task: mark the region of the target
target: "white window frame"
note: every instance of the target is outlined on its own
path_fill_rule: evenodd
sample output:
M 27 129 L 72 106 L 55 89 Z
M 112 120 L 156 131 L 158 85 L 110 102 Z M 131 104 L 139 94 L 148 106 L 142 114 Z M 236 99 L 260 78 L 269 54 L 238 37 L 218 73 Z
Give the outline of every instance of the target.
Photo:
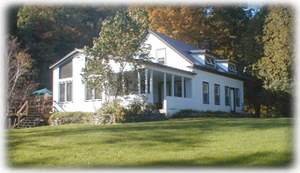
M 166 48 L 159 48 L 161 49 L 157 49 L 156 52 L 156 57 L 157 63 L 162 64 L 166 64 Z M 159 57 L 160 54 L 164 54 L 164 56 L 163 57 Z M 164 51 L 165 52 L 160 52 L 160 51 Z
M 203 82 L 202 86 L 203 98 L 203 104 L 209 104 L 209 83 L 207 82 Z M 206 89 L 207 87 L 207 89 L 206 93 L 205 91 L 205 85 L 207 85 Z M 205 99 L 206 97 L 207 99 L 208 100 Z
M 230 88 L 227 86 L 225 86 L 225 106 L 230 106 Z
M 214 84 L 214 94 L 215 98 L 214 96 L 215 105 L 220 105 L 220 85 L 218 84 Z
M 91 99 L 88 99 L 88 87 L 85 87 L 85 101 L 101 101 L 102 100 L 102 92 L 100 92 L 100 96 L 101 98 L 95 98 L 96 94 L 96 89 L 95 88 L 91 89 L 92 93 Z
M 69 80 L 63 80 L 65 81 L 60 81 L 59 84 L 59 102 L 62 103 L 68 103 L 73 102 L 73 81 Z M 61 97 L 61 85 L 64 85 L 64 99 L 62 102 Z M 68 91 L 69 91 L 67 86 L 69 85 L 67 84 L 71 84 L 71 88 L 70 99 L 68 96 Z

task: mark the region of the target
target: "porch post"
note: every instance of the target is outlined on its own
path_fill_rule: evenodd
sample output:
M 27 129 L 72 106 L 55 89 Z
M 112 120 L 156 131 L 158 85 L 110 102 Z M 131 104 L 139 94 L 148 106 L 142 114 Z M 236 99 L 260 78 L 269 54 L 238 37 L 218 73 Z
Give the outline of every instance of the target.
M 148 95 L 148 69 L 145 69 L 145 94 Z
M 171 93 L 172 91 L 171 96 L 174 97 L 174 74 L 172 74 L 171 79 Z
M 182 91 L 182 98 L 184 98 L 184 77 L 182 75 L 181 79 Z
M 139 70 L 138 73 L 138 94 L 141 95 L 141 75 Z
M 166 97 L 166 89 L 167 87 L 166 82 L 167 78 L 166 77 L 166 73 L 164 71 L 164 100 Z
M 153 71 L 151 68 L 150 75 L 150 94 L 153 94 Z

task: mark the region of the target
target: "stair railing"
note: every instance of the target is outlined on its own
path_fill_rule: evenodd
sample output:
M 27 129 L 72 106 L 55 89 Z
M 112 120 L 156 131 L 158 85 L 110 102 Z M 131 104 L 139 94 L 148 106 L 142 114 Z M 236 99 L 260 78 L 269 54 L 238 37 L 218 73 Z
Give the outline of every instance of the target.
M 21 116 L 28 115 L 28 111 L 29 105 L 27 100 L 18 111 L 16 114 L 18 117 L 18 122 L 20 122 L 20 119 L 23 117 Z
M 53 101 L 53 108 L 52 112 L 54 113 L 55 112 L 67 112 L 60 106 L 62 105 L 59 105 L 54 99 Z

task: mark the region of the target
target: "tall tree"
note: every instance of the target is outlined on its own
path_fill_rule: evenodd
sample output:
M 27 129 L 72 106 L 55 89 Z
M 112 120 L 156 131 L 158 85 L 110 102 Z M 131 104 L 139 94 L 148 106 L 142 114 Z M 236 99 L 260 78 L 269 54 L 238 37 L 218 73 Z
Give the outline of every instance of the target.
M 271 105 L 275 108 L 277 114 L 280 115 L 289 116 L 291 113 L 291 102 L 292 96 L 294 92 L 293 89 L 294 79 L 292 75 L 293 71 L 294 71 L 293 66 L 294 34 L 293 36 L 294 13 L 293 9 L 289 6 L 283 5 L 275 6 L 268 6 L 269 12 L 268 16 L 266 19 L 266 23 L 263 30 L 264 34 L 263 40 L 264 42 L 264 55 L 258 62 L 255 66 L 257 72 L 257 76 L 263 81 L 263 88 L 269 92 L 275 99 L 276 97 L 277 102 L 273 102 L 270 100 L 266 100 L 266 104 Z
M 87 54 L 92 58 L 87 60 L 87 67 L 83 71 L 83 81 L 88 87 L 95 88 L 101 91 L 107 90 L 107 83 L 110 88 L 114 90 L 115 98 L 122 92 L 124 79 L 124 71 L 126 67 L 131 67 L 134 71 L 142 59 L 145 60 L 148 58 L 147 46 L 143 44 L 147 36 L 149 22 L 147 12 L 139 7 L 134 10 L 118 11 L 114 17 L 109 17 L 104 21 L 98 38 L 94 38 L 92 49 L 87 48 Z M 114 69 L 111 65 L 112 63 L 116 63 L 118 69 Z M 118 75 L 113 77 L 113 73 Z
M 13 102 L 14 102 L 18 99 L 22 100 L 26 98 L 36 87 L 35 77 L 35 73 L 33 67 L 33 60 L 29 54 L 24 50 L 20 48 L 20 42 L 18 42 L 16 37 L 10 36 L 8 36 L 6 44 L 6 50 L 5 59 L 7 63 L 6 63 L 8 66 L 7 71 L 8 69 L 7 96 L 6 94 L 7 102 L 7 108 L 9 108 Z
M 242 71 L 245 64 L 243 61 L 245 60 L 245 48 L 244 43 L 245 33 L 247 26 L 248 21 L 249 23 L 249 16 L 247 15 L 247 11 L 245 11 L 245 6 L 238 5 L 236 6 L 213 6 L 211 11 L 213 16 L 210 21 L 212 33 L 211 36 L 213 43 L 212 43 L 215 48 L 214 52 L 218 54 L 222 57 L 232 60 L 238 64 L 238 71 Z
M 293 27 L 293 21 L 294 13 L 292 8 L 288 6 L 269 6 L 270 13 L 266 19 L 266 24 L 264 28 L 264 56 L 257 64 L 258 76 L 263 79 L 264 83 L 264 88 L 269 89 L 276 91 L 281 91 L 285 92 L 292 93 L 293 80 L 292 76 L 293 68 L 293 50 L 294 46 Z
M 244 35 L 246 36 L 243 38 L 245 57 L 243 60 L 244 67 L 244 75 L 248 78 L 245 82 L 244 88 L 245 92 L 245 103 L 249 109 L 254 109 L 256 117 L 260 117 L 261 111 L 261 106 L 264 102 L 265 99 L 263 99 L 267 93 L 262 87 L 263 81 L 257 77 L 256 72 L 253 68 L 253 65 L 257 63 L 261 58 L 264 54 L 263 27 L 264 29 L 265 20 L 269 11 L 266 6 L 262 6 L 257 13 L 253 17 L 252 9 L 248 10 L 249 18 L 246 29 Z

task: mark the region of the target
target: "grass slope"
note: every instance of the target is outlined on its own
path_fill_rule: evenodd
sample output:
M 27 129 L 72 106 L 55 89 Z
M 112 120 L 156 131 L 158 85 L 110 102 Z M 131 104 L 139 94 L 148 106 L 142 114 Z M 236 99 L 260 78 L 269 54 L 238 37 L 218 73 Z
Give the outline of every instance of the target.
M 105 125 L 75 124 L 71 125 L 51 126 L 39 127 L 30 129 L 12 130 L 7 132 L 7 163 L 10 167 L 47 168 L 82 168 L 105 167 L 137 167 L 186 166 L 213 166 L 244 167 L 287 166 L 291 165 L 293 159 L 292 124 L 293 119 L 251 119 L 241 118 L 237 119 L 233 118 L 199 118 L 195 119 L 174 119 L 167 121 L 140 123 Z

